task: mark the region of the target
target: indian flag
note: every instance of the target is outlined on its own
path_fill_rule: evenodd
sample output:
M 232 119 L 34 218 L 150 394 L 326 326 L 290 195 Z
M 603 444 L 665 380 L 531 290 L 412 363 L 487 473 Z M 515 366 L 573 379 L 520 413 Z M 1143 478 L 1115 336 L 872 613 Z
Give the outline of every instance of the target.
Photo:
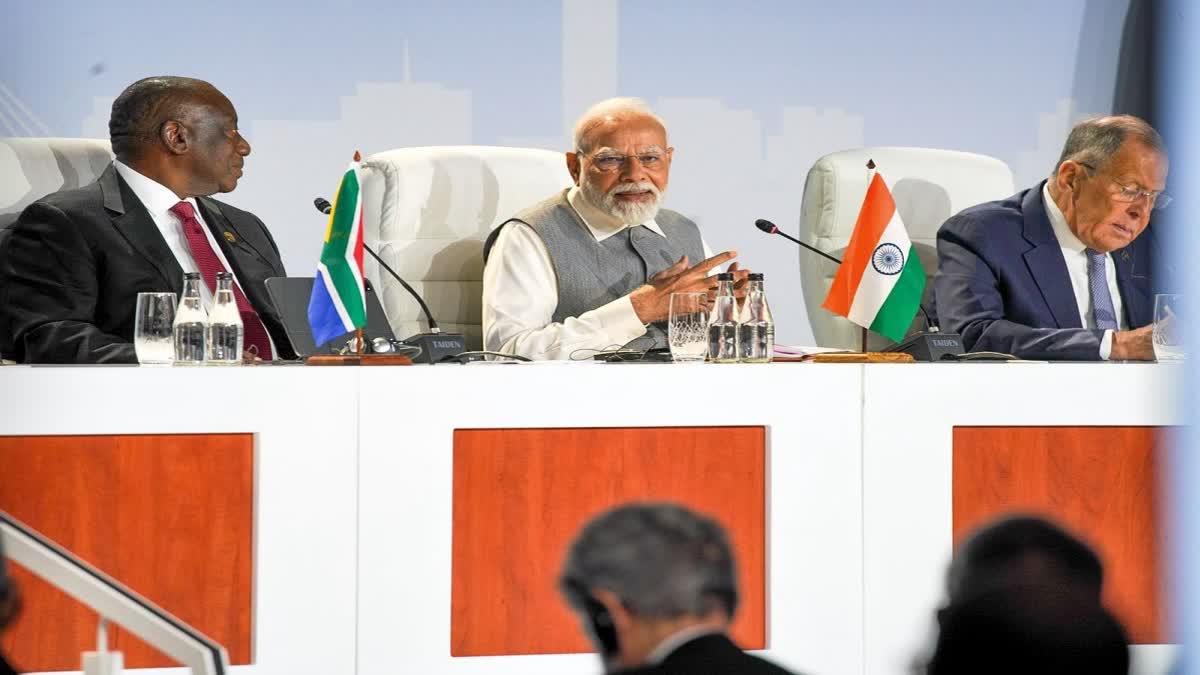
M 848 246 L 823 307 L 896 342 L 902 341 L 918 310 L 926 282 L 925 273 L 882 176 L 877 171 L 872 178 Z
M 359 157 L 356 152 L 355 161 L 351 163 L 342 180 L 335 197 L 308 309 L 308 317 L 315 344 L 320 346 L 339 336 L 366 325 L 365 296 L 363 266 L 363 238 L 361 189 Z

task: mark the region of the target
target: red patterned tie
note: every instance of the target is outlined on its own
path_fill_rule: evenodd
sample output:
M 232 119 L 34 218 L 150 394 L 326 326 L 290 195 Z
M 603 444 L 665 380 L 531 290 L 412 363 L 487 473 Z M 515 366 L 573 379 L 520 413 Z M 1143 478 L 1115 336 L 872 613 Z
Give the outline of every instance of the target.
M 201 224 L 195 216 L 194 208 L 188 202 L 180 202 L 169 210 L 181 221 L 188 244 L 202 278 L 210 290 L 215 294 L 217 272 L 227 271 L 209 242 Z M 233 288 L 237 306 L 243 322 L 244 330 L 244 348 L 249 350 L 253 347 L 258 356 L 265 360 L 271 360 L 273 356 L 270 341 L 266 330 L 258 314 L 250 304 L 237 283 L 234 283 Z

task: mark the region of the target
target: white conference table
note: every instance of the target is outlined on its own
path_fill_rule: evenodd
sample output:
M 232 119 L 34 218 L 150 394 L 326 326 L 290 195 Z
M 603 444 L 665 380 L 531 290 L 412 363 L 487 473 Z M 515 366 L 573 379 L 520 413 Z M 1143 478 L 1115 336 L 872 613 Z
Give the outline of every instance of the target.
M 0 367 L 0 435 L 250 432 L 255 439 L 254 664 L 233 669 L 246 675 L 441 673 L 583 674 L 599 671 L 591 654 L 451 658 L 450 621 L 452 438 L 454 429 L 548 427 L 767 426 L 767 656 L 806 674 L 901 674 L 927 638 L 951 549 L 951 432 L 955 425 L 1174 425 L 1184 422 L 1172 395 L 1177 368 L 1152 364 L 683 365 L 562 363 L 384 368 L 257 367 L 253 368 Z M 1134 651 L 1142 672 L 1159 672 L 1170 653 L 1141 646 Z M 183 672 L 178 669 L 147 669 L 139 672 Z

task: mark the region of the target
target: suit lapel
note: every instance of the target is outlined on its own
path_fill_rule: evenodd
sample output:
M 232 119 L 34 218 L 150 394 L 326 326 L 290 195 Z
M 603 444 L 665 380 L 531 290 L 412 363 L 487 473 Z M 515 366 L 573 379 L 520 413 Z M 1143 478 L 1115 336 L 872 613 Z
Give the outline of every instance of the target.
M 218 244 L 231 264 L 236 264 L 232 261 L 237 257 L 239 248 L 248 249 L 265 262 L 269 260 L 238 230 L 231 219 L 227 218 L 217 203 L 209 199 L 201 197 L 196 199 L 205 222 L 208 226 Z
M 1138 272 L 1142 269 L 1149 269 L 1149 263 L 1144 261 L 1150 258 L 1148 253 L 1152 246 L 1152 232 L 1147 232 L 1125 248 L 1111 253 L 1115 263 L 1118 289 L 1120 293 L 1127 325 L 1131 328 L 1137 328 L 1152 323 L 1153 302 L 1151 281 L 1148 274 Z
M 1023 255 L 1031 274 L 1059 328 L 1082 328 L 1080 313 L 1062 251 L 1047 215 L 1042 193 L 1042 183 L 1029 190 L 1022 202 L 1022 211 L 1024 219 L 1024 237 L 1033 247 Z
M 231 271 L 236 273 L 240 272 L 240 265 L 236 258 L 236 247 L 232 245 L 233 241 L 241 240 L 240 234 L 233 227 L 217 205 L 199 196 L 196 200 L 203 221 L 213 236 L 214 240 L 220 248 L 229 264 L 239 268 Z
M 274 316 L 278 314 L 266 293 L 261 281 L 270 276 L 283 276 L 282 272 L 266 258 L 238 232 L 232 222 L 214 201 L 204 198 L 196 198 L 205 223 L 222 251 L 244 294 L 261 317 Z M 266 273 L 260 266 L 272 271 Z M 279 338 L 275 337 L 278 345 Z
M 98 180 L 106 209 L 110 212 L 113 224 L 135 251 L 145 258 L 160 273 L 167 288 L 178 294 L 182 289 L 182 269 L 147 210 L 118 173 L 111 163 Z

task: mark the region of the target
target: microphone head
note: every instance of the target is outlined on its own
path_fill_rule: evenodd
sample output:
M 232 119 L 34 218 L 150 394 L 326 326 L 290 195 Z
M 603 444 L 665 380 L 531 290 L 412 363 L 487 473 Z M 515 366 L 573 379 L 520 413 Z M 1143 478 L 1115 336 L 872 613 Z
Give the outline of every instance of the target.
M 777 226 L 770 221 L 763 219 L 759 219 L 755 221 L 755 226 L 760 230 L 768 234 L 775 234 L 778 230 Z
M 327 215 L 331 213 L 332 207 L 331 203 L 323 197 L 316 197 L 313 202 L 318 211 Z

